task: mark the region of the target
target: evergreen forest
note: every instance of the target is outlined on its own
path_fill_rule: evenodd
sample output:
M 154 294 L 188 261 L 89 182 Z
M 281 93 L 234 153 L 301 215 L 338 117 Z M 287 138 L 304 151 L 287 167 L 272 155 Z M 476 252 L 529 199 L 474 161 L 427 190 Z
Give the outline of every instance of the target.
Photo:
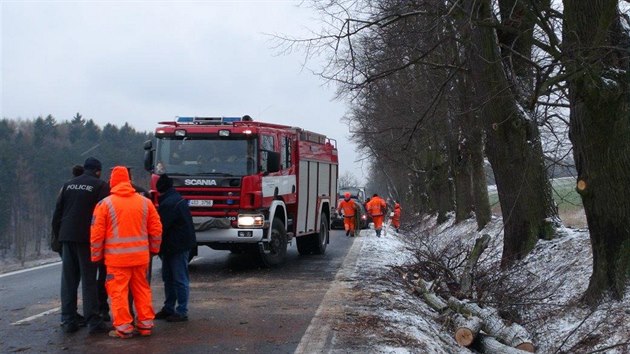
M 3 118 L 0 123 L 0 259 L 12 258 L 21 262 L 40 257 L 50 252 L 49 242 L 51 231 L 51 220 L 58 194 L 63 183 L 72 178 L 72 167 L 77 164 L 82 165 L 86 158 L 93 156 L 103 163 L 103 179 L 108 180 L 110 168 L 117 165 L 124 165 L 131 167 L 133 183 L 143 186 L 148 186 L 149 174 L 142 168 L 143 154 L 143 142 L 151 138 L 153 134 L 137 131 L 127 123 L 120 127 L 110 124 L 100 127 L 91 119 L 85 119 L 78 113 L 69 121 L 59 122 L 51 115 L 34 119 L 22 120 Z

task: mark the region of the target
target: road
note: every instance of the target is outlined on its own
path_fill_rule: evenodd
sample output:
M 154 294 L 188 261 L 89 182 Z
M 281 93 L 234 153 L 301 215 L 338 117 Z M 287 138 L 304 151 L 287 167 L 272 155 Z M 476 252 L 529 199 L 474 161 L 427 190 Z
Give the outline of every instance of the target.
M 345 237 L 342 231 L 333 230 L 326 254 L 322 256 L 299 256 L 294 242 L 289 248 L 287 262 L 278 268 L 261 268 L 247 256 L 231 254 L 225 251 L 215 251 L 205 247 L 200 248 L 200 255 L 191 263 L 191 291 L 188 322 L 172 324 L 158 320 L 152 337 L 125 340 L 110 338 L 105 335 L 89 335 L 85 328 L 74 334 L 64 334 L 60 328 L 59 299 L 60 263 L 8 275 L 0 275 L 0 353 L 84 353 L 97 352 L 166 353 L 293 353 L 296 349 L 338 271 L 354 239 Z M 163 301 L 163 288 L 160 276 L 160 264 L 158 259 L 154 264 L 152 283 L 154 309 L 159 310 Z

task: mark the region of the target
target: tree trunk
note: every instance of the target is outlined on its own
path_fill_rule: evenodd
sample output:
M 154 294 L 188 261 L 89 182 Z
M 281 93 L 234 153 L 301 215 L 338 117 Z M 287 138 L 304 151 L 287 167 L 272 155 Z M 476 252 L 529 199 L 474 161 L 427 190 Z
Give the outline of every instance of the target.
M 490 238 L 489 234 L 485 234 L 475 240 L 475 244 L 466 262 L 462 275 L 460 283 L 460 290 L 462 294 L 469 296 L 469 293 L 472 289 L 473 279 L 474 277 L 473 270 L 476 266 L 478 260 L 489 244 Z
M 472 178 L 471 155 L 468 148 L 469 142 L 464 138 L 459 139 L 455 132 L 462 130 L 459 122 L 457 122 L 457 127 L 451 129 L 448 140 L 450 168 L 452 172 L 454 183 L 455 211 L 455 222 L 458 223 L 467 219 L 470 217 L 473 209 L 472 188 Z
M 498 315 L 496 311 L 479 307 L 476 303 L 469 303 L 461 301 L 453 297 L 448 299 L 448 306 L 458 312 L 465 314 L 471 314 L 480 318 L 482 322 L 482 330 L 487 333 L 499 339 L 503 343 L 511 347 L 530 352 L 534 352 L 534 346 L 530 337 L 526 330 L 521 326 L 515 323 L 508 326 L 504 324 L 502 319 Z
M 477 224 L 477 230 L 482 230 L 490 221 L 492 216 L 488 193 L 487 179 L 485 173 L 482 132 L 477 123 L 477 125 L 472 129 L 470 137 L 471 161 L 473 188 L 474 208 Z
M 588 224 L 593 252 L 593 272 L 584 299 L 594 305 L 608 290 L 616 300 L 623 297 L 630 272 L 630 191 L 627 187 L 630 183 L 630 82 L 629 34 L 623 28 L 616 0 L 593 1 L 589 0 L 564 1 L 564 22 L 565 54 L 567 71 L 574 74 L 569 81 L 570 119 L 570 138 L 572 142 L 578 176 L 577 189 L 582 199 Z
M 487 335 L 479 334 L 479 349 L 482 353 L 489 354 L 521 354 L 530 353 L 534 351 L 525 350 L 518 348 L 513 348 L 501 343 L 492 337 Z
M 463 346 L 467 347 L 471 345 L 479 333 L 482 326 L 482 322 L 479 318 L 474 316 L 466 317 L 459 315 L 455 315 L 455 322 L 456 328 L 454 336 L 457 343 Z
M 427 180 L 428 196 L 430 207 L 433 212 L 437 212 L 437 223 L 440 224 L 448 220 L 447 213 L 453 210 L 453 204 L 451 182 L 449 179 L 449 164 L 445 155 L 440 151 L 433 150 L 428 152 L 427 175 Z
M 460 100 L 462 100 L 462 108 L 465 113 L 466 129 L 465 127 L 466 135 L 467 147 L 470 154 L 470 163 L 472 183 L 472 191 L 473 203 L 477 224 L 477 229 L 481 231 L 491 219 L 491 211 L 488 194 L 483 145 L 483 132 L 481 118 L 475 111 L 473 106 L 474 98 L 474 85 L 472 85 L 470 75 L 466 75 L 461 79 L 460 92 Z
M 548 240 L 554 237 L 555 231 L 555 226 L 559 224 L 558 210 L 554 200 L 551 185 L 546 171 L 540 131 L 534 113 L 535 107 L 532 102 L 536 102 L 538 97 L 534 88 L 534 78 L 532 66 L 528 59 L 532 57 L 533 35 L 536 20 L 535 12 L 547 10 L 551 3 L 547 0 L 537 1 L 535 8 L 531 2 L 520 0 L 499 0 L 499 8 L 501 16 L 502 26 L 499 32 L 499 40 L 502 53 L 503 64 L 509 68 L 509 75 L 513 94 L 518 104 L 529 112 L 530 119 L 525 120 L 524 127 L 531 151 L 530 156 L 530 164 L 537 167 L 528 170 L 528 178 L 534 186 L 540 186 L 541 190 L 537 193 L 532 193 L 530 202 L 541 206 L 538 212 L 545 219 L 539 237 Z
M 502 64 L 495 30 L 489 25 L 492 20 L 490 0 L 473 1 L 469 0 L 468 4 L 474 24 L 469 51 L 471 73 L 475 83 L 479 101 L 484 103 L 480 109 L 485 124 L 487 139 L 486 153 L 493 169 L 503 216 L 504 230 L 504 246 L 502 256 L 502 266 L 506 267 L 523 258 L 533 249 L 539 238 L 548 238 L 553 229 L 549 229 L 547 203 L 541 203 L 540 192 L 545 189 L 543 160 L 539 150 L 534 148 L 537 137 L 529 124 L 529 117 L 512 93 Z
M 422 296 L 429 306 L 440 313 L 441 313 L 448 309 L 448 305 L 442 298 L 431 291 L 427 282 L 422 279 L 417 279 L 416 286 L 412 287 L 415 292 Z
M 462 160 L 465 164 L 467 175 L 461 175 L 462 179 L 470 179 L 469 190 L 460 196 L 458 189 L 463 188 L 463 183 L 456 180 L 455 186 L 456 190 L 456 220 L 459 221 L 468 216 L 469 212 L 474 211 L 479 231 L 491 220 L 491 212 L 487 189 L 487 181 L 484 168 L 483 139 L 481 120 L 479 116 L 475 111 L 475 93 L 472 78 L 467 71 L 461 71 L 457 77 L 455 85 L 455 94 L 457 105 L 452 110 L 456 111 L 455 117 L 457 130 L 450 129 L 452 133 L 457 132 L 460 136 Z M 452 52 L 450 56 L 457 58 L 457 64 L 463 67 L 466 62 L 466 49 L 461 43 L 453 42 Z M 461 32 L 450 23 L 447 27 L 453 34 Z M 460 210 L 459 205 L 465 203 L 466 208 L 470 205 L 470 211 L 465 209 Z

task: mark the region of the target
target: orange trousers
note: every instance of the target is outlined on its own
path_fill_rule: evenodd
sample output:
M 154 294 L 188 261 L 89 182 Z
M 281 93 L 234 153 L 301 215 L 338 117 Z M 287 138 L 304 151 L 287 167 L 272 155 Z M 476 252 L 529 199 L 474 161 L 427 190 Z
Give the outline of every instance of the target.
M 113 318 L 113 324 L 116 329 L 124 332 L 128 332 L 133 319 L 130 313 L 129 304 L 129 291 L 131 291 L 136 310 L 137 317 L 136 326 L 140 329 L 150 329 L 153 327 L 154 311 L 152 305 L 152 298 L 151 289 L 147 280 L 148 263 L 144 265 L 129 267 L 119 267 L 107 266 L 107 276 L 105 285 L 111 302 L 110 306 Z
M 355 230 L 355 222 L 356 216 L 352 215 L 354 216 L 348 217 L 344 217 L 344 225 L 345 231 L 349 231 L 354 232 Z
M 398 216 L 399 217 L 394 216 L 392 219 L 392 226 L 393 224 L 394 228 L 399 229 L 400 227 L 400 217 Z
M 381 230 L 382 228 L 383 221 L 384 217 L 383 215 L 379 215 L 377 216 L 372 216 L 373 221 L 375 230 Z

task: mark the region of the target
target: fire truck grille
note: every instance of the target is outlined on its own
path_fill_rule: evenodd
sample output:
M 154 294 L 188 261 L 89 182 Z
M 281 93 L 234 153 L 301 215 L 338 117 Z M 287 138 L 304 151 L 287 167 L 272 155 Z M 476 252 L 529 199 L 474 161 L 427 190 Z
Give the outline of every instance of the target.
M 240 188 L 182 188 L 178 190 L 184 199 L 188 200 L 189 206 L 192 214 L 198 216 L 206 216 L 223 217 L 236 215 L 240 206 Z

